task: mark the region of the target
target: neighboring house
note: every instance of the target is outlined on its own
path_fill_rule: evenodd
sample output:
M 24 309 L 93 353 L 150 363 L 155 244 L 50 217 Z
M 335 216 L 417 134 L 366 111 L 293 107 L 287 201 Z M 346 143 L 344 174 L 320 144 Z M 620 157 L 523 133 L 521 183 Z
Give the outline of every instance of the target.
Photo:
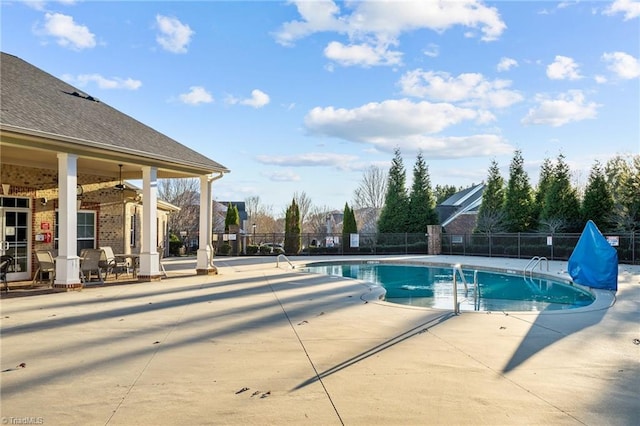
M 230 170 L 218 163 L 141 123 L 13 55 L 0 53 L 0 181 L 3 192 L 0 198 L 0 254 L 11 254 L 16 260 L 15 270 L 7 275 L 9 280 L 29 280 L 35 271 L 33 253 L 37 248 L 56 252 L 56 271 L 54 287 L 63 290 L 83 288 L 79 276 L 79 249 L 84 246 L 112 246 L 115 252 L 140 252 L 139 280 L 160 280 L 158 248 L 163 245 L 165 224 L 162 212 L 172 211 L 173 207 L 157 200 L 157 179 L 162 178 L 200 178 L 200 231 L 211 236 L 212 220 L 212 183 Z M 200 238 L 196 270 L 200 274 L 215 273 L 210 238 Z M 142 189 L 131 189 L 122 180 L 142 180 Z
M 251 224 L 247 224 L 248 215 L 244 201 L 214 201 L 214 206 L 213 208 L 215 216 L 214 221 L 214 231 L 216 232 L 223 233 L 225 229 L 225 221 L 229 205 L 237 207 L 239 216 L 239 232 L 244 233 L 251 232 Z
M 342 233 L 342 228 L 344 216 L 344 211 L 333 210 L 335 211 L 328 212 L 326 216 L 326 233 L 329 234 Z
M 477 214 L 482 201 L 482 196 L 485 186 L 484 184 L 478 184 L 457 193 L 448 198 L 436 206 L 436 210 L 441 225 L 447 234 L 456 235 L 463 235 L 472 232 L 476 225 L 477 221 Z

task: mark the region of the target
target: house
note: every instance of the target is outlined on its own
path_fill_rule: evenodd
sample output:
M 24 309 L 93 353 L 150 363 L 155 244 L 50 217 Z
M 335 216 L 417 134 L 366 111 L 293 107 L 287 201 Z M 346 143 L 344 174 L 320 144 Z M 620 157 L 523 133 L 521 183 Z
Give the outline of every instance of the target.
M 482 201 L 482 196 L 485 186 L 484 184 L 478 184 L 456 193 L 436 206 L 436 210 L 441 226 L 446 233 L 454 235 L 464 235 L 472 232 L 476 225 L 477 221 L 477 214 Z
M 46 249 L 56 252 L 56 271 L 54 287 L 60 290 L 81 289 L 78 254 L 81 247 L 111 245 L 117 253 L 135 250 L 140 254 L 138 279 L 151 281 L 161 279 L 158 248 L 162 246 L 164 224 L 160 210 L 170 212 L 172 207 L 157 200 L 157 181 L 161 178 L 198 178 L 200 183 L 199 231 L 202 235 L 210 236 L 212 227 L 212 183 L 228 172 L 227 168 L 59 79 L 15 56 L 2 52 L 0 59 L 0 182 L 2 190 L 0 201 L 0 254 L 11 254 L 15 259 L 15 269 L 8 276 L 9 280 L 29 280 L 34 272 L 33 250 Z M 196 270 L 198 274 L 216 273 L 210 237 L 200 238 Z M 142 190 L 133 190 L 125 185 L 124 180 L 142 180 Z
M 214 201 L 214 232 L 224 233 L 225 229 L 225 222 L 228 209 L 228 206 L 237 206 L 239 217 L 239 232 L 244 233 L 251 232 L 251 224 L 247 223 L 248 219 L 248 215 L 244 201 Z

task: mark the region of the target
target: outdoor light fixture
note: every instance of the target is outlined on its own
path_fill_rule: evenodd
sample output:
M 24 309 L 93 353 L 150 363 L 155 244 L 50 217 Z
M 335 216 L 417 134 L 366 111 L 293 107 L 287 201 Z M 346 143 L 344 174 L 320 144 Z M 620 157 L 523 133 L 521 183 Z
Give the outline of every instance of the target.
M 122 179 L 122 169 L 123 165 L 121 164 L 119 164 L 119 184 L 116 184 L 115 187 L 116 190 L 123 191 L 125 188 L 125 186 Z

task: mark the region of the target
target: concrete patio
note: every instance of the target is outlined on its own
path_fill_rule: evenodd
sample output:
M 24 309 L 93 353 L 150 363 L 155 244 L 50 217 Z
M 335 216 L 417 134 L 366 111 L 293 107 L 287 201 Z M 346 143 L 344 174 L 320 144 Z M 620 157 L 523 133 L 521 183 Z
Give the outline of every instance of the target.
M 3 424 L 98 425 L 270 425 L 293 424 L 326 425 L 515 425 L 637 425 L 640 414 L 640 266 L 619 266 L 619 289 L 615 296 L 594 308 L 548 313 L 498 312 L 463 312 L 458 316 L 449 311 L 397 305 L 378 300 L 379 290 L 363 282 L 308 274 L 275 265 L 275 257 L 216 258 L 219 276 L 194 276 L 194 259 L 166 259 L 169 278 L 157 283 L 132 283 L 87 288 L 80 292 L 43 294 L 1 299 L 1 419 Z M 410 260 L 468 264 L 522 270 L 527 260 L 417 255 Z M 566 277 L 566 262 L 550 262 L 550 275 Z M 310 257 L 291 258 L 294 265 L 310 262 Z

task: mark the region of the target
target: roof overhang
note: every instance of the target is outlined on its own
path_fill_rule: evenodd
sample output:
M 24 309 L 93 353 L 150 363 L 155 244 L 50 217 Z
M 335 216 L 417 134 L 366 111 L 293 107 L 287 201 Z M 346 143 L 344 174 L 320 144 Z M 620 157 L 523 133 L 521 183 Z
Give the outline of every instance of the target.
M 78 155 L 78 173 L 84 173 L 114 177 L 119 177 L 119 164 L 123 164 L 122 175 L 123 179 L 142 179 L 142 166 L 156 167 L 158 171 L 158 178 L 180 178 L 197 177 L 207 175 L 221 175 L 230 171 L 225 168 L 212 168 L 206 165 L 175 160 L 160 153 L 151 155 L 145 152 L 133 149 L 121 148 L 116 149 L 106 145 L 90 141 L 21 128 L 0 123 L 0 163 L 46 169 L 57 170 L 58 165 L 57 153 L 66 153 Z

